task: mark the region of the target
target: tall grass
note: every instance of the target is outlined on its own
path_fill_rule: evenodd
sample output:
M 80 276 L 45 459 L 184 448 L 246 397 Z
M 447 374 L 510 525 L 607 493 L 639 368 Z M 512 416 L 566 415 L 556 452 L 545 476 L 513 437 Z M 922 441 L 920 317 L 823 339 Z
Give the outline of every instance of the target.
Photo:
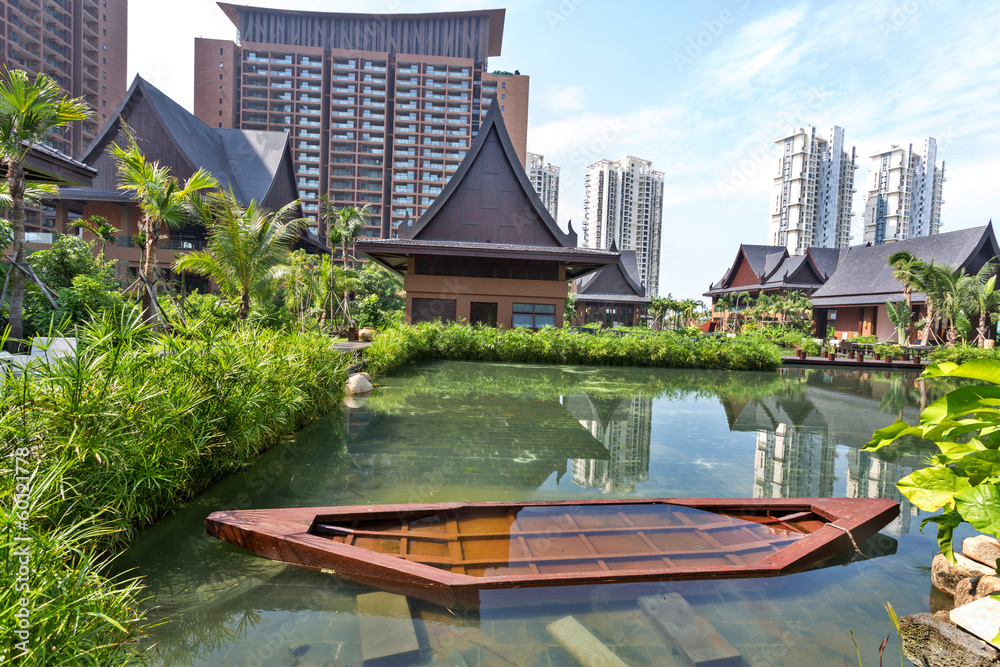
M 670 332 L 660 332 L 654 335 L 619 335 L 608 332 L 593 335 L 577 333 L 566 329 L 549 328 L 534 332 L 522 328 L 508 329 L 437 323 L 395 327 L 382 332 L 367 351 L 366 356 L 374 372 L 384 374 L 410 362 L 429 359 L 611 365 L 734 370 L 773 370 L 781 364 L 777 346 L 760 339 L 717 339 L 687 336 Z
M 202 325 L 170 334 L 155 334 L 142 324 L 137 313 L 106 313 L 78 331 L 78 354 L 40 367 L 16 379 L 8 377 L 0 391 L 0 517 L 4 522 L 3 546 L 10 548 L 15 453 L 22 457 L 39 478 L 39 511 L 32 511 L 30 528 L 37 561 L 46 565 L 32 570 L 32 609 L 61 610 L 63 622 L 36 626 L 32 658 L 19 664 L 62 664 L 45 652 L 49 637 L 60 637 L 59 655 L 81 656 L 76 664 L 104 664 L 122 651 L 139 621 L 134 611 L 135 583 L 104 579 L 106 555 L 123 546 L 139 530 L 281 439 L 332 409 L 340 399 L 348 365 L 343 355 L 331 349 L 328 337 L 309 333 L 284 333 L 247 326 L 233 330 Z M 73 631 L 72 617 L 103 625 L 104 648 L 91 643 L 90 631 Z M 0 596 L 0 627 L 10 627 L 18 600 Z

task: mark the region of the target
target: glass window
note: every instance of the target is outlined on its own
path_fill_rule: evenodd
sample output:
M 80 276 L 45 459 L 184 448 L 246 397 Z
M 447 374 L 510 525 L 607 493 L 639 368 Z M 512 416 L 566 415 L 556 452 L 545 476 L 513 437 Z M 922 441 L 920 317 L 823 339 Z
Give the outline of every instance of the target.
M 554 327 L 556 323 L 555 312 L 556 314 L 556 305 L 552 304 L 536 304 L 514 303 L 512 306 L 512 325 L 515 327 L 526 327 L 538 329 L 544 327 Z

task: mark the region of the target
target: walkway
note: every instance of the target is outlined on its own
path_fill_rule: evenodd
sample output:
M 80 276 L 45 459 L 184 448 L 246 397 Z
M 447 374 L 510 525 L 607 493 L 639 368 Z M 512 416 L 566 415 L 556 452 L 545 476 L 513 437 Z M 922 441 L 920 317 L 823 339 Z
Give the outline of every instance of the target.
M 832 362 L 826 357 L 812 356 L 801 359 L 796 356 L 786 356 L 781 358 L 783 365 L 833 366 L 838 367 L 853 368 L 862 367 L 876 369 L 894 369 L 921 370 L 931 362 L 923 358 L 919 363 L 913 360 L 905 361 L 900 360 L 886 361 L 867 357 L 862 361 L 839 356 Z

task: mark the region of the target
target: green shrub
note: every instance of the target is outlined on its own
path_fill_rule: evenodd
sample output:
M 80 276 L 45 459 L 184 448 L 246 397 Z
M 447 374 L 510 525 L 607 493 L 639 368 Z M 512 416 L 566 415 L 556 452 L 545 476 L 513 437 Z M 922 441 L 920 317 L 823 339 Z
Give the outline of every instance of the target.
M 671 332 L 621 335 L 608 331 L 592 335 L 565 329 L 546 328 L 535 332 L 523 328 L 505 329 L 436 322 L 394 327 L 379 335 L 366 353 L 373 372 L 383 374 L 410 362 L 426 359 L 643 366 L 740 370 L 770 370 L 780 365 L 780 354 L 776 346 L 764 340 L 753 338 L 719 339 L 703 336 L 691 337 Z
M 819 356 L 821 351 L 820 345 L 812 339 L 804 341 L 801 346 L 801 349 L 805 351 L 806 356 Z
M 11 516 L 9 500 L 15 493 L 15 462 L 18 457 L 41 477 L 53 479 L 29 521 L 41 561 L 34 565 L 33 606 L 45 611 L 34 632 L 35 645 L 56 643 L 59 658 L 43 651 L 32 664 L 119 664 L 122 642 L 134 639 L 140 621 L 135 610 L 134 583 L 106 579 L 102 553 L 120 548 L 141 529 L 226 474 L 249 463 L 255 455 L 331 410 L 341 399 L 348 359 L 332 349 L 327 337 L 312 333 L 282 333 L 245 324 L 234 330 L 199 323 L 168 334 L 151 332 L 132 309 L 119 313 L 106 311 L 77 331 L 78 352 L 0 385 L 0 500 L 0 546 L 8 538 Z M 0 596 L 0 624 L 6 628 L 13 600 Z
M 959 346 L 952 348 L 941 347 L 933 351 L 930 356 L 936 362 L 950 362 L 958 364 L 963 364 L 974 359 L 1000 359 L 1000 349 L 996 348 L 988 349 L 984 348 Z

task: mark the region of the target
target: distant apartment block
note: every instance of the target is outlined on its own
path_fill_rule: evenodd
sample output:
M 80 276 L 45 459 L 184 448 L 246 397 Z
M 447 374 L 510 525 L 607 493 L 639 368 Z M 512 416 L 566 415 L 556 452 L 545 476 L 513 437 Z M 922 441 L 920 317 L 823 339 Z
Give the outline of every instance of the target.
M 855 147 L 847 149 L 844 142 L 844 130 L 836 125 L 821 133 L 814 126 L 797 129 L 777 140 L 777 172 L 774 177 L 773 193 L 768 241 L 771 246 L 785 246 L 791 255 L 803 255 L 809 247 L 841 248 L 850 246 L 855 171 L 857 167 Z
M 400 225 L 413 224 L 435 199 L 463 159 L 493 99 L 497 98 L 519 160 L 525 165 L 529 76 L 487 72 L 487 57 L 500 55 L 505 13 L 504 9 L 418 14 L 352 14 L 259 8 L 219 3 L 239 31 L 240 42 L 197 39 L 195 54 L 195 116 L 213 127 L 289 131 L 293 137 L 296 178 L 305 216 L 317 221 L 321 197 L 327 196 L 333 206 L 370 206 L 371 224 L 362 235 L 392 239 Z
M 558 206 L 559 190 L 560 168 L 551 164 L 544 162 L 544 156 L 528 152 L 527 157 L 527 173 L 534 189 L 554 220 L 558 220 Z
M 70 96 L 83 98 L 94 112 L 94 119 L 86 123 L 75 123 L 51 134 L 47 142 L 54 148 L 70 156 L 79 157 L 116 108 L 126 91 L 127 0 L 0 0 L 0 61 L 9 68 L 25 70 L 32 78 L 39 73 L 48 74 Z M 29 208 L 26 212 L 26 227 L 29 233 L 55 227 L 55 208 L 46 206 L 41 209 Z
M 584 243 L 586 247 L 607 249 L 613 245 L 619 250 L 635 250 L 640 278 L 648 296 L 658 296 L 659 265 L 662 221 L 664 174 L 653 170 L 651 161 L 628 156 L 616 161 L 600 160 L 588 165 L 585 184 L 584 221 Z
M 894 145 L 889 150 L 871 155 L 872 165 L 869 174 L 864 214 L 865 242 L 879 244 L 939 234 L 941 225 L 940 219 L 945 168 L 944 162 L 937 163 L 936 139 L 928 137 L 919 153 L 911 144 L 906 148 Z

